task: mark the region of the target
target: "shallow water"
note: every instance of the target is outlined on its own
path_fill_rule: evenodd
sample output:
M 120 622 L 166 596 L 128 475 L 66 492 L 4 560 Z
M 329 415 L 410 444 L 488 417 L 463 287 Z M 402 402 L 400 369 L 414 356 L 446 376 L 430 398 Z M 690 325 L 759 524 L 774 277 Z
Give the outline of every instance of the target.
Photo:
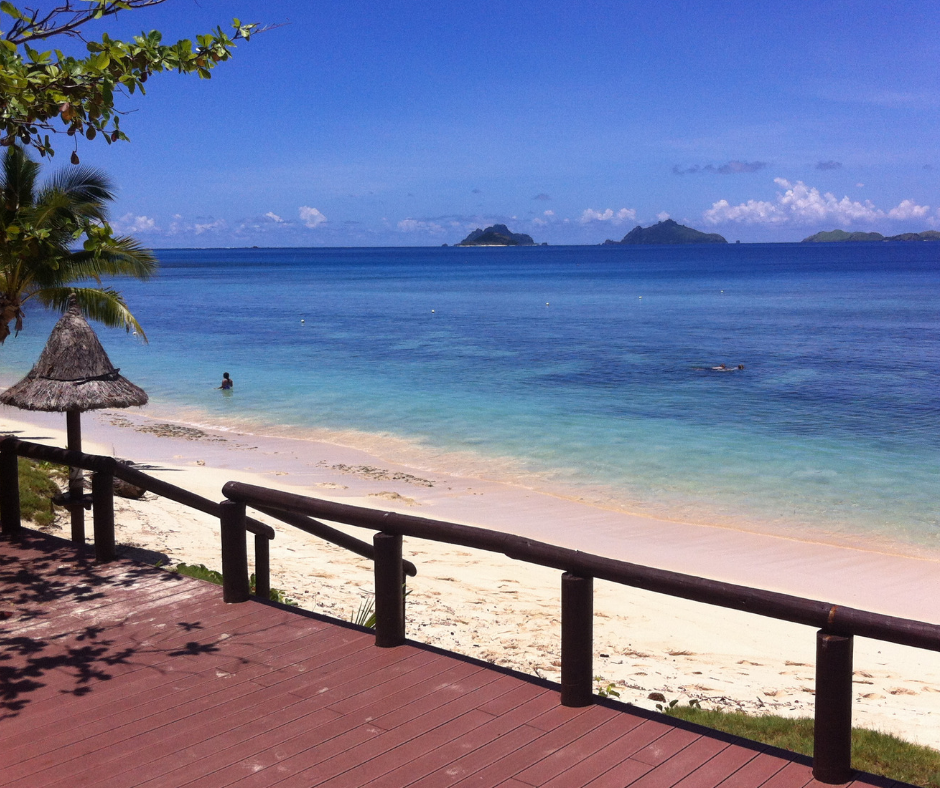
M 735 245 L 716 247 L 561 247 L 514 249 L 161 250 L 162 272 L 152 283 L 118 283 L 151 339 L 145 346 L 116 331 L 99 331 L 115 365 L 152 395 L 150 410 L 210 425 L 339 440 L 423 468 L 503 479 L 656 516 L 854 542 L 884 541 L 940 554 L 940 329 L 940 244 Z M 26 372 L 40 351 L 54 318 L 30 311 L 23 334 L 0 349 L 5 382 Z M 236 381 L 232 397 L 216 390 L 224 370 Z M 719 363 L 745 365 L 744 371 L 712 372 Z

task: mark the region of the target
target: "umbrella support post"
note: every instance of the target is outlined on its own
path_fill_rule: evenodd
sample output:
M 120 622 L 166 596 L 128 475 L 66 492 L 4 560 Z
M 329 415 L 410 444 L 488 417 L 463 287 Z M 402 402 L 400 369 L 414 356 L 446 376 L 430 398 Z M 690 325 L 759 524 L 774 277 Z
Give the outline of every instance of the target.
M 84 495 L 84 474 L 82 469 L 70 467 L 69 472 L 68 489 L 69 497 L 73 503 L 70 507 L 71 527 L 71 541 L 76 544 L 85 544 L 85 526 L 84 507 L 82 503 Z M 67 422 L 67 449 L 74 451 L 81 452 L 81 436 L 80 411 L 71 410 L 66 412 Z

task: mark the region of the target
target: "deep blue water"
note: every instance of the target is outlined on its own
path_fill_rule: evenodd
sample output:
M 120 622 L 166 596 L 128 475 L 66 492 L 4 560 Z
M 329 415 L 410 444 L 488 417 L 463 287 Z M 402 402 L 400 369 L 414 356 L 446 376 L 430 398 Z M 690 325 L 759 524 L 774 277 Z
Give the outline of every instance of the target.
M 439 471 L 451 469 L 503 478 L 627 509 L 693 521 L 754 526 L 804 537 L 818 534 L 853 541 L 880 538 L 940 552 L 940 243 L 636 247 L 545 247 L 514 249 L 268 249 L 160 251 L 161 273 L 152 283 L 118 282 L 151 340 L 146 346 L 119 332 L 99 331 L 116 366 L 150 393 L 155 411 L 179 411 L 199 423 L 331 437 Z M 54 318 L 30 311 L 23 334 L 0 349 L 4 379 L 25 373 L 43 345 Z M 236 381 L 234 397 L 215 390 L 224 370 Z M 746 365 L 742 372 L 712 372 L 719 363 Z

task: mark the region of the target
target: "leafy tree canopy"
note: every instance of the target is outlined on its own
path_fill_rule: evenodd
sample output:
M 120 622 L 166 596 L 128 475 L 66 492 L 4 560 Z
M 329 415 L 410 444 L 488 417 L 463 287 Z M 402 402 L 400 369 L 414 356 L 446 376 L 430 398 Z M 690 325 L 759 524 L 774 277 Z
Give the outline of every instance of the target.
M 231 34 L 219 28 L 192 41 L 186 39 L 164 45 L 159 30 L 140 34 L 131 41 L 120 41 L 103 34 L 99 40 L 87 40 L 82 31 L 88 23 L 124 11 L 161 4 L 166 0 L 62 0 L 54 7 L 43 12 L 3 0 L 0 4 L 0 146 L 17 144 L 35 149 L 42 157 L 55 155 L 50 134 L 63 133 L 92 140 L 99 136 L 109 144 L 128 138 L 119 126 L 121 111 L 115 107 L 116 97 L 144 91 L 144 85 L 151 74 L 172 70 L 209 79 L 216 64 L 230 59 L 235 41 L 248 39 L 258 26 L 234 20 Z M 88 57 L 71 57 L 56 49 L 43 51 L 42 41 L 58 36 L 77 38 L 85 43 Z M 71 158 L 73 165 L 80 161 L 74 149 Z

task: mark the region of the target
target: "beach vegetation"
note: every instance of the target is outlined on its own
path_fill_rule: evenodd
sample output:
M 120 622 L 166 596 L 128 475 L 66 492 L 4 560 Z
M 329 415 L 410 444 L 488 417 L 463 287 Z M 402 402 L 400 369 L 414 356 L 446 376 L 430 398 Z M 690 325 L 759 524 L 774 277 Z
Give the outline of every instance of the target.
M 374 629 L 376 624 L 375 603 L 374 594 L 369 594 L 361 600 L 360 604 L 356 611 L 350 618 L 350 623 L 367 628 Z
M 173 571 L 179 574 L 219 585 L 223 585 L 223 574 L 216 570 L 209 569 L 203 564 L 193 564 L 179 563 Z M 270 588 L 269 600 L 290 606 L 298 606 L 298 603 L 281 590 L 276 588 Z M 256 575 L 252 573 L 249 579 L 250 594 L 256 594 Z
M 349 618 L 350 623 L 370 629 L 375 629 L 376 623 L 375 602 L 375 598 L 374 594 L 367 594 L 361 601 L 357 609 Z M 403 585 L 403 596 L 406 600 L 412 591 Z
M 595 692 L 598 696 L 605 698 L 620 698 L 620 691 L 616 689 L 616 685 L 602 676 L 598 675 L 594 676 Z
M 855 727 L 852 732 L 852 766 L 856 769 L 927 788 L 940 788 L 940 751 L 907 742 L 891 734 Z M 744 738 L 810 756 L 813 752 L 814 722 L 812 718 L 787 718 L 776 715 L 750 715 L 743 712 L 703 709 L 700 704 L 678 705 L 674 700 L 661 710 L 668 715 Z
M 61 492 L 60 484 L 65 478 L 61 466 L 46 462 L 40 462 L 18 458 L 20 509 L 21 519 L 35 523 L 41 527 L 52 525 L 55 517 L 50 500 Z
M 115 189 L 108 177 L 98 170 L 82 166 L 56 171 L 45 183 L 39 184 L 40 166 L 19 146 L 10 146 L 5 150 L 0 167 L 0 344 L 14 331 L 19 332 L 23 324 L 25 304 L 32 300 L 47 308 L 64 311 L 73 293 L 85 315 L 106 325 L 132 331 L 144 338 L 143 330 L 118 291 L 102 285 L 102 276 L 129 276 L 144 280 L 152 276 L 157 266 L 156 257 L 129 236 L 114 236 L 107 222 L 107 205 L 114 199 Z
M 18 144 L 35 150 L 43 157 L 56 153 L 49 135 L 64 134 L 70 138 L 72 164 L 78 164 L 77 141 L 101 139 L 108 144 L 128 139 L 120 127 L 121 110 L 115 105 L 120 98 L 145 91 L 145 84 L 153 73 L 169 72 L 197 75 L 201 79 L 210 79 L 216 65 L 229 60 L 236 41 L 249 39 L 258 26 L 234 19 L 229 34 L 220 27 L 203 35 L 164 45 L 160 31 L 143 32 L 128 42 L 110 38 L 105 32 L 95 39 L 89 35 L 91 27 L 100 20 L 124 12 L 159 5 L 166 0 L 60 0 L 57 5 L 29 9 L 4 0 L 0 4 L 0 146 Z M 87 54 L 76 56 L 57 49 L 43 50 L 42 42 L 54 38 L 81 42 Z

